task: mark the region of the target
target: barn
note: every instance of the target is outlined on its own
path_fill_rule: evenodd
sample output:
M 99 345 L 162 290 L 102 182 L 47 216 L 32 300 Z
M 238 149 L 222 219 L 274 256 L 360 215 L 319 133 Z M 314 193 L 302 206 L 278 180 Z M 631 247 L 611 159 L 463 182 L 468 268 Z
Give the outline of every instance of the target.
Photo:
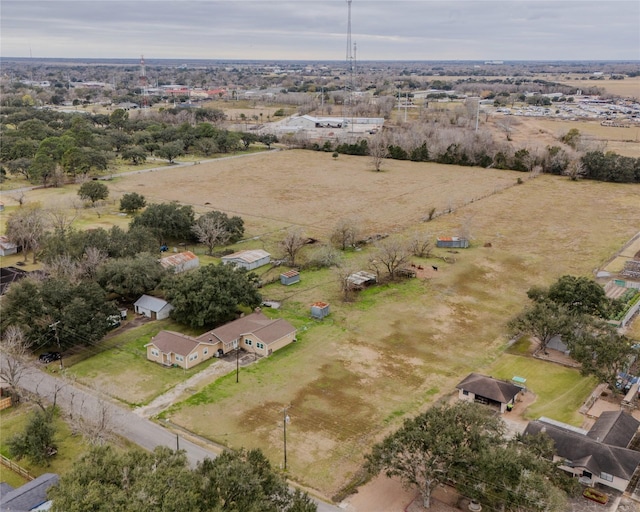
M 199 264 L 199 259 L 192 251 L 185 251 L 183 252 L 164 257 L 159 260 L 162 267 L 174 271 L 174 273 L 178 273 L 193 269 L 198 268 Z
M 442 237 L 437 239 L 436 246 L 440 248 L 469 248 L 469 243 L 468 239 L 459 237 Z
M 258 249 L 248 250 L 241 251 L 225 256 L 221 258 L 223 264 L 234 264 L 239 267 L 244 268 L 248 270 L 252 270 L 267 264 L 270 262 L 270 254 L 264 250 Z

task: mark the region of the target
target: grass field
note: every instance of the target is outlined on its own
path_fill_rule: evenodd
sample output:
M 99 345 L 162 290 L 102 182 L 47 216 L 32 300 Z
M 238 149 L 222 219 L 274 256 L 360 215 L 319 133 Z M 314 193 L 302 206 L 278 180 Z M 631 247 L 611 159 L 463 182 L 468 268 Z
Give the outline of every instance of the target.
M 87 450 L 89 446 L 80 435 L 72 436 L 70 426 L 57 414 L 54 420 L 56 431 L 54 439 L 58 449 L 58 453 L 50 459 L 50 465 L 36 465 L 25 459 L 16 462 L 22 467 L 36 477 L 48 472 L 57 473 L 61 475 L 71 470 L 76 460 Z M 0 453 L 7 457 L 11 458 L 9 452 L 7 441 L 15 434 L 22 431 L 25 427 L 30 413 L 36 407 L 25 404 L 0 411 Z M 4 466 L 0 466 L 2 470 L 2 476 L 1 481 L 7 481 L 15 487 L 24 483 L 21 478 L 16 476 Z
M 80 382 L 100 390 L 121 401 L 133 406 L 144 405 L 157 396 L 167 391 L 180 382 L 217 361 L 213 359 L 199 365 L 196 369 L 184 370 L 180 368 L 167 368 L 157 364 L 151 364 L 146 358 L 145 344 L 161 330 L 176 330 L 189 334 L 197 334 L 169 320 L 161 320 L 148 323 L 134 329 L 125 331 L 79 353 L 65 358 L 66 371 Z M 126 382 L 126 386 L 121 385 Z
M 201 213 L 212 207 L 243 218 L 252 245 L 264 247 L 276 256 L 283 229 L 299 225 L 309 235 L 324 241 L 339 218 L 359 218 L 367 233 L 395 233 L 402 237 L 418 230 L 437 235 L 457 235 L 463 226 L 470 232 L 472 247 L 454 254 L 436 249 L 434 258 L 420 262 L 439 266 L 430 279 L 418 279 L 366 289 L 354 303 L 343 303 L 332 270 L 302 272 L 302 283 L 289 287 L 272 284 L 262 289 L 263 296 L 283 301 L 281 310 L 267 313 L 286 318 L 299 328 L 298 342 L 241 371 L 239 385 L 231 375 L 209 384 L 164 414 L 174 422 L 230 446 L 261 447 L 276 465 L 282 460 L 282 410 L 287 404 L 292 422 L 287 428 L 288 461 L 292 477 L 330 496 L 354 477 L 370 444 L 400 424 L 404 415 L 417 413 L 451 391 L 470 371 L 527 375 L 539 396 L 541 412 L 573 422 L 572 409 L 591 383 L 577 380 L 575 373 L 554 375 L 555 366 L 529 367 L 530 362 L 500 358 L 506 342 L 504 323 L 526 303 L 526 290 L 533 285 L 548 285 L 564 274 L 589 275 L 635 234 L 640 223 L 639 186 L 570 180 L 550 175 L 529 180 L 524 173 L 393 161 L 385 162 L 382 173 L 373 172 L 369 159 L 341 155 L 335 162 L 329 154 L 300 151 L 284 151 L 113 179 L 108 186 L 118 193 L 137 191 L 153 202 L 185 199 Z M 123 378 L 140 388 L 139 401 L 153 397 L 149 382 L 136 382 L 137 375 L 120 368 L 136 364 L 124 350 L 123 359 L 108 369 L 106 360 L 80 363 L 71 369 L 90 382 Z M 330 302 L 332 314 L 321 323 L 309 319 L 309 305 L 318 299 Z M 349 253 L 350 264 L 367 269 L 372 250 Z M 423 222 L 431 207 L 454 212 Z M 132 340 L 131 345 L 139 353 L 143 340 Z M 554 376 L 544 380 L 542 371 Z

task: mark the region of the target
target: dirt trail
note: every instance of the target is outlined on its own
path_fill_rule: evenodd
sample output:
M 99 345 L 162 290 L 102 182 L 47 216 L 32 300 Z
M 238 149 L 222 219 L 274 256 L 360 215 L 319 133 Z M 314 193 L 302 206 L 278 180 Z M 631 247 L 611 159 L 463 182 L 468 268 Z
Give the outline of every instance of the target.
M 198 389 L 220 377 L 232 372 L 235 368 L 235 364 L 222 360 L 218 360 L 207 368 L 186 380 L 180 383 L 167 392 L 157 397 L 147 405 L 136 408 L 134 412 L 141 417 L 150 418 L 156 415 L 174 403 L 178 402 L 181 395 L 189 393 L 194 389 Z

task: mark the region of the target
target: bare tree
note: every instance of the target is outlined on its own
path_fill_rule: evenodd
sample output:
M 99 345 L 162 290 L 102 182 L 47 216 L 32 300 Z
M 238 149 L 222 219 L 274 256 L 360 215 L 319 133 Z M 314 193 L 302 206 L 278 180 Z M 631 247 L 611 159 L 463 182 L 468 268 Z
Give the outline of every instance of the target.
M 204 215 L 192 226 L 192 230 L 198 239 L 200 243 L 204 244 L 207 248 L 207 254 L 212 256 L 214 247 L 218 245 L 224 245 L 229 240 L 230 235 L 221 219 Z
M 281 247 L 288 262 L 291 266 L 295 266 L 297 256 L 306 243 L 307 239 L 301 228 L 292 228 L 287 233 L 284 239 L 280 243 Z
M 101 445 L 110 440 L 113 436 L 113 430 L 114 430 L 112 409 L 107 402 L 100 400 L 96 401 L 94 400 L 86 401 L 86 396 L 83 394 L 79 395 L 81 399 L 76 401 L 76 393 L 72 391 L 70 407 L 68 409 L 68 416 L 74 430 L 82 435 L 90 444 Z
M 108 255 L 102 251 L 94 247 L 87 247 L 81 264 L 82 275 L 85 277 L 94 278 L 99 267 L 108 260 Z
M 376 250 L 370 262 L 373 268 L 375 268 L 379 276 L 381 268 L 385 270 L 392 281 L 396 278 L 398 270 L 404 267 L 409 263 L 411 255 L 410 249 L 407 243 L 398 237 L 389 237 L 375 243 Z
M 26 195 L 24 191 L 18 191 L 8 197 L 10 197 L 17 202 L 20 207 L 24 205 L 26 197 Z
M 371 158 L 372 163 L 376 172 L 380 172 L 382 164 L 384 160 L 388 155 L 388 143 L 385 136 L 380 133 L 374 137 L 370 140 L 368 145 L 369 149 L 369 154 Z
M 470 214 L 466 214 L 462 218 L 458 233 L 460 237 L 466 239 L 470 239 L 472 235 L 474 217 Z
M 50 225 L 56 232 L 61 233 L 66 233 L 76 219 L 78 215 L 76 210 L 76 215 L 69 215 L 68 209 L 62 208 L 52 208 L 48 210 L 48 220 Z
M 24 208 L 15 211 L 9 216 L 6 226 L 6 234 L 10 241 L 15 244 L 23 248 L 26 263 L 29 250 L 33 251 L 33 263 L 37 263 L 37 253 L 45 233 L 46 220 L 44 212 L 39 206 Z
M 564 172 L 565 175 L 569 177 L 573 181 L 577 181 L 587 173 L 582 162 L 578 159 L 573 159 L 569 164 Z
M 308 263 L 312 266 L 319 268 L 326 268 L 334 266 L 338 264 L 340 260 L 340 254 L 332 245 L 326 244 L 322 244 L 321 246 L 316 248 L 313 252 Z
M 353 301 L 355 295 L 355 291 L 348 279 L 348 277 L 358 270 L 352 264 L 347 263 L 343 263 L 337 266 L 334 271 L 337 282 L 338 282 L 343 302 L 349 302 Z
M 19 386 L 21 378 L 30 365 L 31 357 L 30 344 L 19 327 L 11 325 L 6 328 L 0 344 L 0 354 L 2 354 L 0 361 L 0 378 L 6 382 L 10 387 L 14 400 L 19 399 Z
M 409 247 L 412 254 L 417 257 L 427 258 L 430 257 L 434 246 L 433 239 L 433 234 L 426 232 L 420 232 L 416 231 L 412 236 L 409 242 Z
M 354 246 L 359 236 L 360 232 L 359 224 L 357 220 L 352 218 L 343 218 L 338 221 L 331 234 L 331 242 L 342 250 L 346 250 L 347 247 Z

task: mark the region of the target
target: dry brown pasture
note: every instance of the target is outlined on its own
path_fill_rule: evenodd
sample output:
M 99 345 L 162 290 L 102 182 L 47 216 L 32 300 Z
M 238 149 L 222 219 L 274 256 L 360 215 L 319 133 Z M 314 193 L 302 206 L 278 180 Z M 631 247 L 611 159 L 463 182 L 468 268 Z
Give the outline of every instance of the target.
M 256 154 L 184 167 L 174 170 L 164 170 L 117 178 L 110 186 L 113 196 L 133 191 L 143 194 L 149 202 L 178 201 L 190 204 L 200 213 L 213 209 L 241 216 L 245 221 L 248 236 L 263 235 L 296 225 L 303 228 L 307 234 L 325 240 L 340 218 L 358 218 L 369 233 L 390 233 L 418 223 L 434 208 L 439 212 L 458 207 L 515 184 L 518 176 L 512 173 L 496 170 L 455 167 L 429 163 L 421 165 L 389 160 L 384 163 L 382 172 L 374 172 L 370 159 L 343 155 L 334 160 L 330 153 L 293 150 Z
M 584 75 L 569 75 L 574 79 L 565 81 L 564 77 L 553 77 L 553 79 L 566 85 L 581 88 L 585 88 L 594 86 L 604 89 L 606 93 L 630 98 L 640 99 L 640 77 L 627 77 L 623 80 L 612 80 L 608 79 L 602 80 L 580 80 Z

